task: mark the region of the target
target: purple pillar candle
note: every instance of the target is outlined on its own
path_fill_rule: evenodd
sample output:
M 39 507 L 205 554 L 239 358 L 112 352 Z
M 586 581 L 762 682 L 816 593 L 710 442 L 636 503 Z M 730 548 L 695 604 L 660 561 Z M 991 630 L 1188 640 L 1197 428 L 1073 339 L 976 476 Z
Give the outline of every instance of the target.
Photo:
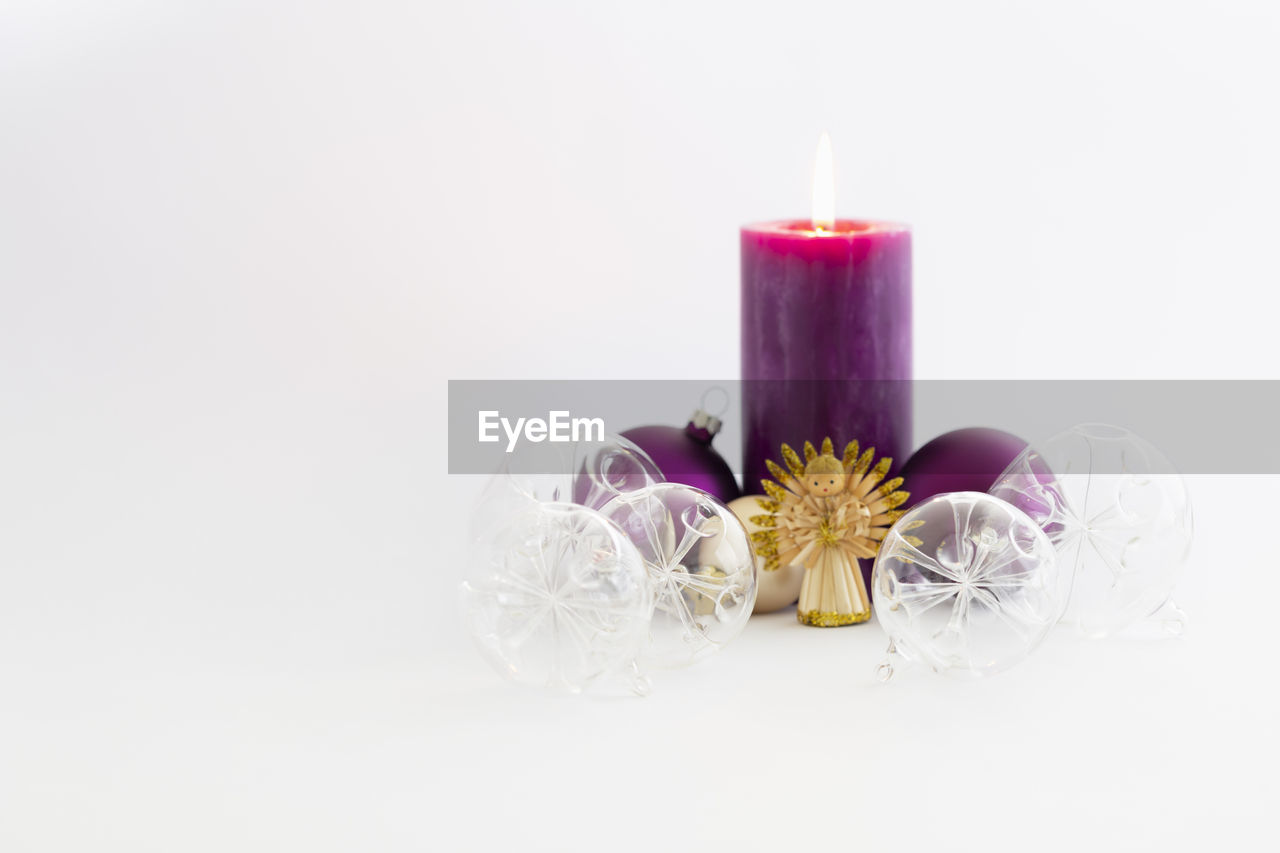
M 784 442 L 798 448 L 806 440 L 817 443 L 829 435 L 839 447 L 854 439 L 901 464 L 911 448 L 911 241 L 908 227 L 888 223 L 839 220 L 821 230 L 809 221 L 790 221 L 747 226 L 741 230 L 741 345 L 745 493 L 758 492 L 760 479 L 768 476 L 765 459 L 779 459 L 779 447 Z

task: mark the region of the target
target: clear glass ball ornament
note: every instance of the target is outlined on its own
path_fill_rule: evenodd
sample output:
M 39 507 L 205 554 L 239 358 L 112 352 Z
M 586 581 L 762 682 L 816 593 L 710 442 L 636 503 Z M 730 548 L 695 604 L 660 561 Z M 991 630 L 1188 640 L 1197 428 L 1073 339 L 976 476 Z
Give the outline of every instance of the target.
M 600 442 L 550 443 L 522 443 L 505 459 L 501 469 L 487 482 L 471 515 L 470 538 L 473 543 L 491 539 L 510 517 L 531 505 L 555 502 L 573 503 L 597 510 L 617 496 L 666 481 L 649 455 L 628 439 L 610 433 Z
M 1123 427 L 1083 423 L 1023 451 L 997 480 L 990 493 L 1021 508 L 1044 530 L 1057 549 L 1063 568 L 1061 579 L 1062 620 L 1092 637 L 1106 636 L 1152 618 L 1163 630 L 1176 635 L 1182 632 L 1185 620 L 1170 598 L 1189 553 L 1193 532 L 1191 504 L 1185 484 L 1169 460 L 1150 443 Z
M 674 667 L 686 665 L 716 652 L 742 632 L 752 612 L 756 593 L 755 558 L 744 526 L 729 509 L 711 495 L 691 487 L 668 482 L 618 496 L 603 508 L 602 514 L 618 525 L 638 550 L 650 576 L 654 591 L 648 643 L 640 658 L 642 667 Z
M 1007 503 L 977 491 L 941 494 L 914 507 L 892 527 L 881 545 L 873 568 L 874 606 L 877 618 L 890 636 L 890 658 L 880 666 L 879 677 L 885 681 L 893 674 L 895 658 L 924 663 L 941 673 L 976 678 L 1005 670 L 1026 658 L 1050 630 L 1060 612 L 1056 554 L 1046 535 L 1029 517 Z
M 489 535 L 475 546 L 462 589 L 464 615 L 473 639 L 494 668 L 515 682 L 577 691 L 600 679 L 628 674 L 648 635 L 648 619 L 653 597 L 652 583 L 640 554 L 619 528 L 591 509 L 568 503 L 530 503 L 490 527 Z M 647 689 L 641 679 L 632 684 L 639 693 Z

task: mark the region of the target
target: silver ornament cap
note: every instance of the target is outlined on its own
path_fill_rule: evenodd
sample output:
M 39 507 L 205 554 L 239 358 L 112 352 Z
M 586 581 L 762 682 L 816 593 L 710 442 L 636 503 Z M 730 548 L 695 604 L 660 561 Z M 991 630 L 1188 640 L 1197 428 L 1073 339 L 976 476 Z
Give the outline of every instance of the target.
M 719 432 L 722 426 L 721 419 L 701 409 L 696 409 L 690 418 L 688 429 L 691 431 L 705 432 L 707 441 Z

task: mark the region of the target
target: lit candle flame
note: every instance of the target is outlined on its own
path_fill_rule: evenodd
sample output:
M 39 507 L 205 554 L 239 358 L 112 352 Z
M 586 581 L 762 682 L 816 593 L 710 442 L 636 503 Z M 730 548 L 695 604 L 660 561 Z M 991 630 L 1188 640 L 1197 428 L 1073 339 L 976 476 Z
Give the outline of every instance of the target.
M 823 132 L 819 140 L 815 161 L 812 186 L 812 226 L 815 231 L 835 230 L 835 181 L 833 159 L 830 138 L 828 132 Z

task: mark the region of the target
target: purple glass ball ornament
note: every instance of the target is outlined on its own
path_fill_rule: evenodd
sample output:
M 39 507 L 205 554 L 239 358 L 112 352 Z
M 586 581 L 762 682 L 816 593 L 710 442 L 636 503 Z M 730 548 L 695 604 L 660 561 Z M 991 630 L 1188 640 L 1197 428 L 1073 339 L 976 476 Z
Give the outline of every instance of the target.
M 727 463 L 710 444 L 722 425 L 719 419 L 699 408 L 684 428 L 656 425 L 639 427 L 624 431 L 621 435 L 638 446 L 653 459 L 667 481 L 692 486 L 710 494 L 726 504 L 740 496 L 741 492 L 735 476 Z
M 910 500 L 902 509 L 907 510 L 939 494 L 957 492 L 988 492 L 1002 473 L 1029 446 L 1027 442 L 1007 432 L 991 428 L 976 427 L 955 430 L 939 435 L 916 450 L 897 473 L 905 479 L 904 488 L 910 492 Z

